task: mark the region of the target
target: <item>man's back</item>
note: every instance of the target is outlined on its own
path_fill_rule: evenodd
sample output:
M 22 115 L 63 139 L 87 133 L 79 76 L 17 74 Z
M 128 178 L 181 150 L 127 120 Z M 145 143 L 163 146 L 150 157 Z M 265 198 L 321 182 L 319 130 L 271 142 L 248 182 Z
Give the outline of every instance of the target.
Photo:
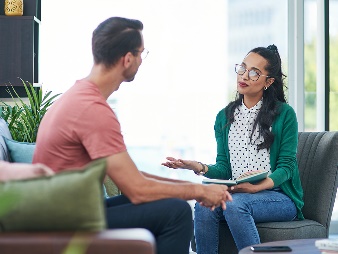
M 81 167 L 95 159 L 108 156 L 126 150 L 121 133 L 119 123 L 114 113 L 101 94 L 96 85 L 86 81 L 80 80 L 59 98 L 48 111 L 44 117 L 40 125 L 36 144 L 36 148 L 33 159 L 33 163 L 44 163 L 56 171 L 58 171 L 69 168 Z

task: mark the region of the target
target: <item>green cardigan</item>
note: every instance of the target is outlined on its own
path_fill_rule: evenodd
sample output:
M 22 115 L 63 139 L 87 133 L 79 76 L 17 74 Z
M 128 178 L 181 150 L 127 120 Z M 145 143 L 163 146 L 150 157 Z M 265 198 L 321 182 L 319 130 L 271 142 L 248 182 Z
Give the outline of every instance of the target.
M 301 210 L 304 204 L 303 199 L 303 191 L 300 180 L 296 155 L 298 142 L 298 125 L 295 112 L 292 107 L 285 103 L 281 103 L 279 109 L 279 113 L 272 125 L 272 131 L 274 135 L 274 140 L 270 148 L 270 163 L 272 173 L 268 176 L 274 181 L 274 187 L 280 187 L 286 195 L 287 195 L 292 199 L 296 206 L 298 212 L 297 217 L 299 219 L 304 219 Z M 227 121 L 225 111 L 227 107 L 220 111 L 217 115 L 214 127 L 216 141 L 217 143 L 217 151 L 216 164 L 208 165 L 208 172 L 204 175 L 209 178 L 224 179 L 230 179 L 232 174 L 228 144 L 228 138 L 230 127 L 230 125 L 226 125 Z

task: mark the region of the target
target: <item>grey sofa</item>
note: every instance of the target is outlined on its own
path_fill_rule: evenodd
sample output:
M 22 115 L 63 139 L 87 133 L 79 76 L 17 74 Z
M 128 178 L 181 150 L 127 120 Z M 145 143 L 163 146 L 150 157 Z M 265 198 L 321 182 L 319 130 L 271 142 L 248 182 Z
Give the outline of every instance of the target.
M 154 236 L 148 230 L 144 229 L 135 228 L 133 229 L 124 229 L 104 230 L 97 232 L 61 232 L 57 231 L 45 232 L 0 232 L 0 254 L 17 254 L 21 253 L 50 254 L 64 253 L 65 250 L 70 243 L 83 251 L 80 253 L 95 254 L 123 254 L 156 254 L 156 245 Z M 2 137 L 11 138 L 6 122 L 0 118 L 0 160 L 10 160 L 6 145 Z M 0 196 L 0 204 L 2 203 Z M 0 229 L 2 228 L 0 224 Z
M 258 230 L 262 243 L 266 242 L 295 239 L 324 238 L 328 237 L 332 211 L 334 206 L 338 184 L 338 132 L 299 132 L 298 139 L 299 137 L 297 157 L 299 168 L 301 181 L 304 192 L 304 203 L 303 212 L 305 219 L 301 221 L 261 223 L 257 224 Z M 219 253 L 224 254 L 234 254 L 238 253 L 235 242 L 225 221 L 221 223 L 219 230 Z M 194 250 L 195 248 L 195 243 L 193 239 L 192 244 Z

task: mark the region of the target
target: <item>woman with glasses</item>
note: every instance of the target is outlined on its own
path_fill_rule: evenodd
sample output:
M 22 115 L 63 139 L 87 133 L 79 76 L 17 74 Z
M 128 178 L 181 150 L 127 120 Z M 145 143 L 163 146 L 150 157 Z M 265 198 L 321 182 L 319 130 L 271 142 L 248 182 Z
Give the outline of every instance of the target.
M 260 239 L 255 223 L 279 221 L 290 221 L 304 218 L 301 210 L 303 206 L 303 195 L 296 158 L 296 153 L 298 138 L 298 125 L 294 110 L 286 102 L 283 88 L 285 76 L 282 72 L 281 60 L 276 45 L 266 47 L 253 48 L 245 57 L 241 63 L 234 66 L 237 74 L 237 97 L 218 113 L 214 127 L 217 144 L 217 151 L 216 164 L 206 165 L 200 162 L 169 157 L 163 165 L 172 168 L 180 168 L 192 170 L 199 175 L 203 175 L 208 178 L 223 179 L 236 179 L 241 175 L 251 171 L 268 171 L 268 177 L 257 183 L 243 183 L 230 187 L 233 201 L 226 203 L 226 211 L 219 207 L 209 209 L 196 202 L 194 218 L 197 254 L 218 254 L 218 236 L 219 224 L 220 220 L 226 220 L 235 241 L 238 250 L 248 246 L 260 243 Z

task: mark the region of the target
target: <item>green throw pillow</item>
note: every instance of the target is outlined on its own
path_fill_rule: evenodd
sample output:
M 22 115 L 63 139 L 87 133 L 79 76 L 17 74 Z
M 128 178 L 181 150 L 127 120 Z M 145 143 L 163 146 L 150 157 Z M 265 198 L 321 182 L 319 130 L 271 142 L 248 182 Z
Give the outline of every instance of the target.
M 35 143 L 21 142 L 16 141 L 5 137 L 3 137 L 5 141 L 10 156 L 11 162 L 26 163 L 32 163 L 32 160 L 35 148 Z
M 5 182 L 0 182 L 0 231 L 72 231 L 76 230 L 81 231 L 89 230 L 98 231 L 106 228 L 106 223 L 102 184 L 106 170 L 106 159 L 100 159 L 90 163 L 82 170 L 76 169 L 63 171 L 52 176 L 47 176 L 23 180 L 17 180 Z

